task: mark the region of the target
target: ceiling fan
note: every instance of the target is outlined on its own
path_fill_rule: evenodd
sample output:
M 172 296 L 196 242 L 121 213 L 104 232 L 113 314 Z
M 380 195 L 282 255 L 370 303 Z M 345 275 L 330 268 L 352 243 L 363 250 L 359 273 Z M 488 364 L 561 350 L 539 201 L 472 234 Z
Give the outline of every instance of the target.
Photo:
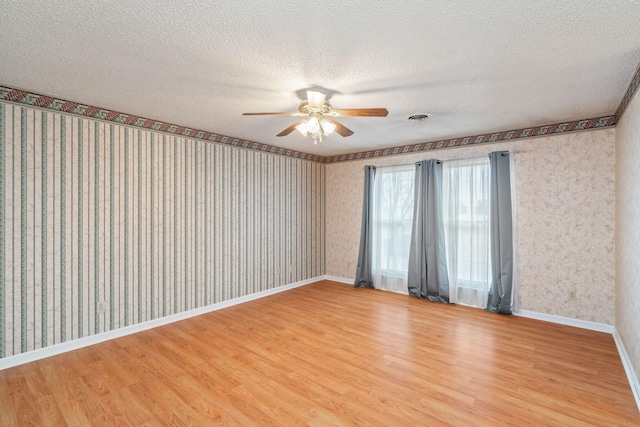
M 288 135 L 296 129 L 305 136 L 310 135 L 314 140 L 314 144 L 321 142 L 323 137 L 329 135 L 334 131 L 344 137 L 351 136 L 354 132 L 335 120 L 334 117 L 362 116 L 363 117 L 384 117 L 388 115 L 387 109 L 383 108 L 349 109 L 333 109 L 330 103 L 325 99 L 326 95 L 321 92 L 309 90 L 307 93 L 307 100 L 300 103 L 298 108 L 298 112 L 272 112 L 250 113 L 243 113 L 243 115 L 279 115 L 304 116 L 302 118 L 278 134 L 276 135 L 280 137 Z

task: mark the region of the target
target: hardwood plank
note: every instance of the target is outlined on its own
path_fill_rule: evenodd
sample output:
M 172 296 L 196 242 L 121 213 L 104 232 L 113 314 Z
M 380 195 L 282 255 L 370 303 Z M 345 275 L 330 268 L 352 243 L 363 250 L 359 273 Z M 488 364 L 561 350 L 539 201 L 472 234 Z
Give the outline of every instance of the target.
M 16 408 L 13 406 L 13 402 L 11 394 L 12 387 L 9 378 L 11 369 L 6 370 L 0 371 L 0 425 L 5 426 L 9 426 L 18 425 L 17 414 Z
M 579 426 L 640 425 L 640 417 L 611 335 L 512 316 L 501 316 L 468 307 L 427 302 L 411 297 L 324 281 L 211 313 L 0 372 L 0 425 L 248 425 L 484 425 L 526 425 Z
M 134 400 L 125 400 L 120 392 L 121 389 L 126 388 L 114 383 L 113 378 L 102 370 L 96 369 L 92 374 L 83 376 L 82 378 L 91 393 L 93 399 L 97 401 L 104 410 L 104 414 L 102 418 L 107 424 L 114 425 L 126 425 L 130 423 L 134 425 L 139 425 L 152 420 L 154 418 L 148 410 Z
M 29 390 L 24 374 L 25 369 L 29 369 L 23 366 L 19 366 L 7 376 L 7 387 L 12 405 L 15 409 L 15 415 L 18 425 L 41 425 L 42 421 L 38 410 L 35 404 L 34 399 Z
M 84 399 L 71 392 L 69 388 L 73 388 L 75 378 L 63 374 L 64 369 L 62 363 L 50 363 L 40 368 L 49 388 L 50 392 L 66 423 L 71 426 L 81 426 L 92 425 L 90 420 L 92 413 L 91 408 L 91 404 Z M 61 362 L 62 358 L 58 358 Z
M 43 425 L 48 426 L 61 426 L 59 427 L 68 426 L 53 396 L 49 394 L 35 400 L 35 404 L 39 412 Z M 11 425 L 9 424 L 0 424 L 1 425 Z
M 161 348 L 154 347 L 146 354 L 143 362 L 137 368 L 145 374 L 144 382 L 153 381 L 155 386 L 154 393 L 162 398 L 165 393 L 171 400 L 171 405 L 167 406 L 167 413 L 178 408 L 182 410 L 182 416 L 186 416 L 197 425 L 228 425 L 237 423 L 230 423 L 228 419 L 231 418 L 206 395 L 202 395 L 192 388 L 185 379 L 187 372 L 185 368 L 187 360 L 175 359 L 170 352 L 163 352 Z M 158 400 L 158 396 L 154 396 L 154 406 L 164 406 Z M 147 344 L 155 346 L 158 344 L 152 341 Z

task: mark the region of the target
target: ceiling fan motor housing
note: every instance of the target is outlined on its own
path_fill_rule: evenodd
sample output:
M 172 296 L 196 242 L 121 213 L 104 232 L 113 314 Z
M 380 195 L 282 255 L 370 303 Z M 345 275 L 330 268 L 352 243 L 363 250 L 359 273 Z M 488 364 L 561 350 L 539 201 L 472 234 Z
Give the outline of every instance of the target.
M 310 115 L 314 113 L 320 114 L 320 115 L 329 113 L 332 108 L 328 101 L 324 101 L 321 108 L 314 107 L 310 106 L 308 101 L 302 101 L 298 109 L 301 113 Z

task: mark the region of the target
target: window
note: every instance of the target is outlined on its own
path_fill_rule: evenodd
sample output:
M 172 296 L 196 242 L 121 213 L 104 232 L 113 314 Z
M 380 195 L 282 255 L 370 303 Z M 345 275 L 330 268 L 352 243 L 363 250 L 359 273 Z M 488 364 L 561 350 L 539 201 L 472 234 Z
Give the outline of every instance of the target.
M 413 214 L 414 186 L 415 166 L 409 165 L 396 167 L 383 167 L 377 168 L 373 194 L 372 239 L 372 274 L 376 288 L 407 293 L 407 281 L 409 253 Z
M 489 159 L 485 157 L 443 162 L 443 216 L 450 287 L 450 301 L 480 307 L 485 307 L 491 283 L 490 226 L 490 166 Z
M 443 161 L 442 192 L 442 204 L 447 264 L 449 279 L 449 296 L 451 302 L 481 307 L 486 307 L 491 281 L 490 226 L 490 163 L 488 157 Z M 376 288 L 406 293 L 414 204 L 415 165 L 377 168 L 372 190 L 372 279 Z

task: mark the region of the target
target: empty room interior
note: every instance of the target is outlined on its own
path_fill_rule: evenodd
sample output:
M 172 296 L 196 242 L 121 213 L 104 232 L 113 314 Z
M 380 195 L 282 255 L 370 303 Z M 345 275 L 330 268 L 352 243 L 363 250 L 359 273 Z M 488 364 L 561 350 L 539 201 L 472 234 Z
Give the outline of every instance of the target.
M 640 425 L 640 25 L 640 1 L 462 2 L 458 1 L 246 2 L 119 0 L 109 2 L 0 0 L 0 425 L 306 425 L 599 426 Z

